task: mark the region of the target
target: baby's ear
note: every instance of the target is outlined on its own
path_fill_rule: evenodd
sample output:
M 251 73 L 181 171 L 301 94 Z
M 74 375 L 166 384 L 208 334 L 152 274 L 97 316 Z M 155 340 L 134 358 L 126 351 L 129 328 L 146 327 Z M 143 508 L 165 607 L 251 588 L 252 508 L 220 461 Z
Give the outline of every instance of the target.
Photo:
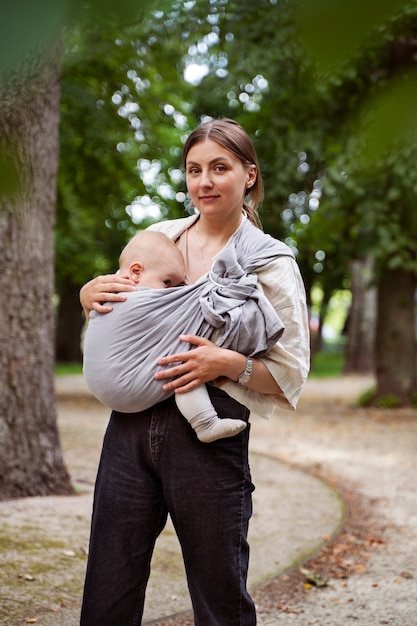
M 135 262 L 130 265 L 129 270 L 129 276 L 137 285 L 140 281 L 140 276 L 143 270 L 143 264 L 139 262 Z

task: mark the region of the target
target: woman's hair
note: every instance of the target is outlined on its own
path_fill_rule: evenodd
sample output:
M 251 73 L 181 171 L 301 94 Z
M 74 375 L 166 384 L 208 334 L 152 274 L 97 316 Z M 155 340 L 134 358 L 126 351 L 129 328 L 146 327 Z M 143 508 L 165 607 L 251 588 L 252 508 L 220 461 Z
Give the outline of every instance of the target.
M 196 128 L 188 137 L 184 145 L 183 152 L 183 166 L 186 167 L 186 161 L 189 150 L 195 145 L 201 142 L 209 139 L 217 143 L 237 156 L 245 167 L 254 164 L 257 168 L 257 175 L 254 185 L 247 190 L 245 201 L 243 207 L 250 221 L 256 226 L 262 230 L 262 226 L 258 213 L 258 208 L 263 196 L 263 183 L 261 174 L 255 149 L 251 140 L 243 127 L 233 120 L 225 118 L 208 121 Z

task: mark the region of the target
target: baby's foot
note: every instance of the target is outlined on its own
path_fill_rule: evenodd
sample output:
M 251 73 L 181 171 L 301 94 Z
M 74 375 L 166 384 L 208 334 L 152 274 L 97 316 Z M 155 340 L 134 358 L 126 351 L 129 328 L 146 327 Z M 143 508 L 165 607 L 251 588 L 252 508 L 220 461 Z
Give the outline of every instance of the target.
M 247 423 L 239 419 L 225 418 L 222 419 L 218 418 L 214 418 L 210 423 L 196 427 L 195 429 L 199 440 L 206 443 L 209 443 L 219 439 L 235 436 L 246 428 Z

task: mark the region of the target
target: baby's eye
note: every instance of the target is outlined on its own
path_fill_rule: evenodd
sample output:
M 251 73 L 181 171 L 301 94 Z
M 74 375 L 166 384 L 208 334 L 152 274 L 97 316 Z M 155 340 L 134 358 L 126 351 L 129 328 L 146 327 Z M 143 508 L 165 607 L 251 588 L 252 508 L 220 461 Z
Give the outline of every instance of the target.
M 166 287 L 170 287 L 171 283 L 171 280 L 167 279 L 163 281 L 163 282 Z

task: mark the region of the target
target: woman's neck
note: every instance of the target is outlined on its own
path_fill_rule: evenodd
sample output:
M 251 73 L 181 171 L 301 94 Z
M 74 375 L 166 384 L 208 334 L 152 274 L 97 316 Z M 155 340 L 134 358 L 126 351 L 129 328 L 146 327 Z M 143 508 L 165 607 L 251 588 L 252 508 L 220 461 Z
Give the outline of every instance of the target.
M 187 279 L 193 283 L 210 270 L 213 259 L 225 246 L 233 234 L 238 228 L 241 222 L 242 216 L 239 214 L 239 219 L 232 222 L 228 221 L 226 228 L 223 223 L 219 224 L 200 216 L 192 226 L 186 231 L 184 243 L 182 250 L 185 259 L 187 271 Z
M 195 224 L 195 228 L 202 241 L 209 245 L 219 245 L 223 248 L 230 238 L 240 226 L 242 219 L 242 213 L 238 213 L 234 219 L 229 219 L 225 222 L 224 218 L 209 218 L 201 214 Z

